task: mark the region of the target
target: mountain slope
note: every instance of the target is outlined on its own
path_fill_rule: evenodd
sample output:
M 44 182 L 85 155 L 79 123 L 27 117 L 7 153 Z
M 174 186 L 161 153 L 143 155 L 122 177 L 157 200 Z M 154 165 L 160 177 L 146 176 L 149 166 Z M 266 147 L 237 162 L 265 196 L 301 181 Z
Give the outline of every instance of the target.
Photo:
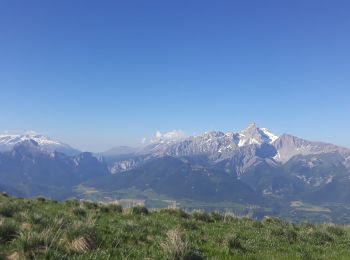
M 119 189 L 135 188 L 142 191 L 150 189 L 159 194 L 165 195 L 174 199 L 188 199 L 202 201 L 230 201 L 250 203 L 259 203 L 263 202 L 263 198 L 248 186 L 240 181 L 235 177 L 217 168 L 206 168 L 195 166 L 185 160 L 167 156 L 160 158 L 154 159 L 147 162 L 141 167 L 135 169 L 123 174 L 117 174 L 97 180 L 89 181 L 86 185 L 94 188 L 100 191 L 115 191 Z
M 20 143 L 15 146 L 12 151 L 0 153 L 0 172 L 1 186 L 5 187 L 9 192 L 14 191 L 15 195 L 29 197 L 41 195 L 58 199 L 65 198 L 72 195 L 73 186 L 74 186 L 88 179 L 103 176 L 109 174 L 106 165 L 93 156 L 89 153 L 84 153 L 76 156 L 70 157 L 58 152 L 48 152 L 33 140 L 28 140 Z
M 276 148 L 277 153 L 274 159 L 283 163 L 287 162 L 288 160 L 297 155 L 308 155 L 326 153 L 333 153 L 337 152 L 343 157 L 344 163 L 348 164 L 350 159 L 350 150 L 348 149 L 331 144 L 319 142 L 315 142 L 309 141 L 287 134 L 282 134 L 272 145 Z

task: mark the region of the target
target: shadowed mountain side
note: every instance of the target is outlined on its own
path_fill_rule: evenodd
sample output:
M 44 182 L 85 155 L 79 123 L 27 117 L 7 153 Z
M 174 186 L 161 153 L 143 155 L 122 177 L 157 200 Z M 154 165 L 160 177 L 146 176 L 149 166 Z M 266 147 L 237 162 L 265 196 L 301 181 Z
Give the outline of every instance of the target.
M 109 173 L 105 164 L 94 157 L 89 153 L 83 153 L 76 156 L 70 157 L 58 152 L 48 152 L 40 148 L 36 142 L 32 141 L 26 141 L 15 146 L 11 152 L 0 153 L 0 174 L 1 184 L 7 191 L 19 196 L 31 197 L 40 195 L 50 197 L 57 199 L 64 199 L 73 195 L 72 187 L 80 183 L 89 179 L 108 175 Z
M 265 200 L 251 188 L 226 172 L 211 168 L 196 167 L 180 159 L 171 157 L 163 157 L 148 162 L 140 167 L 125 173 L 121 173 L 111 176 L 88 182 L 86 184 L 99 190 L 108 191 L 113 191 L 124 188 L 135 188 L 139 190 L 151 189 L 158 193 L 177 199 L 189 199 L 205 201 L 231 201 L 253 203 L 260 203 Z

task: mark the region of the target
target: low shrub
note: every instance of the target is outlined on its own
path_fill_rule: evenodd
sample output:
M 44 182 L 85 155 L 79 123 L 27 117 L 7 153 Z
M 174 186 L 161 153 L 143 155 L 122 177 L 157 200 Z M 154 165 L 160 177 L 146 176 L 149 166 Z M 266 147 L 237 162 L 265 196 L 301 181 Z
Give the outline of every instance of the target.
M 211 212 L 209 215 L 209 216 L 211 219 L 212 220 L 215 222 L 218 222 L 223 220 L 224 218 L 224 216 L 218 212 Z
M 132 208 L 131 207 L 130 213 L 133 215 L 148 215 L 149 213 L 148 209 L 146 207 L 142 206 L 137 206 Z
M 182 222 L 181 221 L 181 226 L 183 229 L 190 230 L 194 230 L 198 229 L 198 226 L 195 221 L 191 220 L 186 220 Z
M 100 211 L 104 213 L 112 212 L 113 213 L 122 213 L 123 211 L 123 209 L 121 205 L 115 204 L 105 204 L 107 205 L 103 205 L 99 207 Z
M 298 233 L 294 230 L 288 227 L 289 226 L 282 228 L 284 227 L 277 226 L 270 229 L 270 233 L 273 237 L 274 236 L 286 239 L 287 240 L 290 242 L 294 242 L 296 241 L 298 237 Z
M 87 201 L 83 201 L 82 204 L 83 207 L 87 209 L 97 209 L 99 208 L 99 204 L 95 202 Z
M 320 230 L 316 230 L 312 232 L 310 237 L 315 244 L 319 244 L 323 245 L 323 244 L 332 242 L 333 240 L 333 239 L 327 232 Z
M 0 203 L 0 216 L 7 217 L 13 217 L 18 210 L 18 207 L 14 204 L 10 202 Z
M 343 228 L 338 226 L 332 225 L 330 225 L 326 227 L 327 232 L 328 232 L 332 234 L 337 236 L 341 236 L 345 235 L 345 232 Z
M 117 204 L 110 204 L 109 206 L 108 204 L 109 211 L 113 213 L 122 213 L 123 211 L 123 207 L 121 205 Z
M 264 227 L 263 223 L 260 221 L 254 221 L 252 224 L 253 227 L 255 228 L 259 228 L 259 229 Z
M 80 202 L 78 200 L 74 199 L 69 199 L 71 200 L 65 200 L 67 201 L 63 202 L 69 206 L 76 206 L 76 207 L 80 205 Z
M 263 222 L 264 224 L 268 224 L 275 225 L 284 226 L 288 224 L 286 222 L 282 220 L 277 218 L 272 218 L 268 217 L 264 219 Z
M 45 202 L 46 200 L 46 198 L 44 197 L 37 197 L 36 200 L 40 202 Z
M 184 218 L 186 219 L 190 217 L 190 214 L 189 214 L 184 211 L 180 209 L 162 209 L 161 208 L 160 213 L 165 214 L 167 214 L 178 217 L 179 218 Z

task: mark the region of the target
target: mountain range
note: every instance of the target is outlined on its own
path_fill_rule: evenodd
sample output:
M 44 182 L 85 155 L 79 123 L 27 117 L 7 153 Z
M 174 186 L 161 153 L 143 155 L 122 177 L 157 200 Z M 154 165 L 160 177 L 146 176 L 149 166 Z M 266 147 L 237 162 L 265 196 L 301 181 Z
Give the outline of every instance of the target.
M 47 151 L 53 152 L 55 151 L 63 153 L 69 155 L 76 155 L 82 152 L 77 149 L 73 148 L 69 145 L 59 141 L 55 140 L 43 135 L 38 134 L 32 131 L 31 131 L 23 135 L 17 134 L 0 134 L 0 152 L 10 151 L 18 144 L 27 141 L 34 141 L 42 148 Z
M 227 208 L 245 205 L 245 209 L 255 208 L 254 212 L 255 216 L 274 214 L 284 215 L 288 217 L 301 215 L 309 217 L 313 214 L 327 218 L 335 218 L 339 223 L 339 204 L 344 205 L 350 204 L 350 149 L 326 143 L 309 141 L 287 134 L 278 136 L 265 128 L 259 128 L 256 124 L 252 124 L 240 132 L 211 132 L 193 136 L 187 136 L 178 131 L 162 134 L 158 133 L 154 139 L 148 141 L 142 146 L 137 148 L 125 147 L 118 147 L 101 154 L 82 153 L 68 145 L 41 135 L 31 133 L 24 135 L 0 135 L 0 189 L 18 196 L 29 197 L 41 195 L 56 199 L 64 199 L 72 197 L 97 200 L 143 199 L 154 206 L 165 205 L 170 201 L 177 201 L 181 206 L 190 208 L 200 205 Z

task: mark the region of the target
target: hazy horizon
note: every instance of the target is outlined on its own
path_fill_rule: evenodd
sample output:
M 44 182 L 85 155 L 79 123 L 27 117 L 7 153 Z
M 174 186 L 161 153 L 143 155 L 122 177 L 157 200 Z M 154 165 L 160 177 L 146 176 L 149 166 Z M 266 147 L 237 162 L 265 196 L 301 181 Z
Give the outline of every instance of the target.
M 350 33 L 349 1 L 343 1 L 235 1 L 178 1 L 174 2 L 152 1 L 115 2 L 106 0 L 103 4 L 92 1 L 3 1 L 0 6 L 0 85 L 2 118 L 0 122 L 0 132 L 11 131 L 25 132 L 31 130 L 65 142 L 82 150 L 99 152 L 121 145 L 135 146 L 145 137 L 152 137 L 157 131 L 166 132 L 179 128 L 190 135 L 207 131 L 239 131 L 253 121 L 277 134 L 288 133 L 305 139 L 332 143 L 350 148 L 349 98 L 350 94 Z

